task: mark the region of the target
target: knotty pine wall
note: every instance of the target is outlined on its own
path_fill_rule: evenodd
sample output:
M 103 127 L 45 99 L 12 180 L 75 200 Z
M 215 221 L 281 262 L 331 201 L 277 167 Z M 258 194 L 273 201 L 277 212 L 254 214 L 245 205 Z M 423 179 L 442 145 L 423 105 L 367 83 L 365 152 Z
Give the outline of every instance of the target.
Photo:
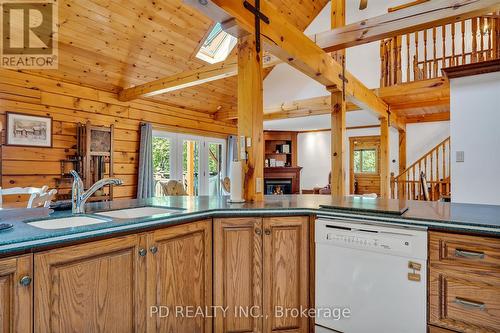
M 5 130 L 6 111 L 53 117 L 53 148 L 35 148 L 8 146 L 2 146 L 2 188 L 47 185 L 54 189 L 60 173 L 60 160 L 75 153 L 77 123 L 85 123 L 89 121 L 96 125 L 115 125 L 114 146 L 115 176 L 124 180 L 125 185 L 115 187 L 115 199 L 132 198 L 136 196 L 139 143 L 140 138 L 139 127 L 141 122 L 151 122 L 155 128 L 169 131 L 184 132 L 208 136 L 223 137 L 237 132 L 236 126 L 216 120 L 209 114 L 192 110 L 188 110 L 146 100 L 137 100 L 130 102 L 119 102 L 115 93 L 104 91 L 34 75 L 8 70 L 0 70 L 0 119 Z M 12 198 L 4 197 L 4 207 L 21 205 L 16 202 L 25 198 Z M 58 189 L 61 193 L 68 193 L 71 182 L 67 182 Z M 5 133 L 2 138 L 5 143 Z

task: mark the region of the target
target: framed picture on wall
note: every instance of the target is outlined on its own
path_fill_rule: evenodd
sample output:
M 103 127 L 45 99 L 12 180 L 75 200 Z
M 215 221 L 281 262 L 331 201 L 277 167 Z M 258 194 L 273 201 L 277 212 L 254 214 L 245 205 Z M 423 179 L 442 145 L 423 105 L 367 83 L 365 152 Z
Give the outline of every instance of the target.
M 34 147 L 52 147 L 52 117 L 35 116 L 11 112 L 7 112 L 6 117 L 6 145 Z

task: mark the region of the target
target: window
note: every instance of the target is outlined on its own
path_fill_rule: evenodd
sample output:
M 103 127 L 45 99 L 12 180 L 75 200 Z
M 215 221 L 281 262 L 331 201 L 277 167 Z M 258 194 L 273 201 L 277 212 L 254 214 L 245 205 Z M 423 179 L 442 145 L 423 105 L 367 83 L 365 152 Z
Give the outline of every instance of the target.
M 163 195 L 160 183 L 165 182 L 171 179 L 180 181 L 184 186 L 188 195 L 222 195 L 221 182 L 225 175 L 225 153 L 226 141 L 222 139 L 181 134 L 159 131 L 153 131 L 153 161 L 155 185 L 155 195 L 159 196 Z
M 354 173 L 377 173 L 377 149 L 360 149 L 354 151 Z
M 228 57 L 237 42 L 237 38 L 234 37 L 223 31 L 220 23 L 216 23 L 215 25 L 203 43 L 203 44 L 195 57 L 212 64 L 223 61 Z

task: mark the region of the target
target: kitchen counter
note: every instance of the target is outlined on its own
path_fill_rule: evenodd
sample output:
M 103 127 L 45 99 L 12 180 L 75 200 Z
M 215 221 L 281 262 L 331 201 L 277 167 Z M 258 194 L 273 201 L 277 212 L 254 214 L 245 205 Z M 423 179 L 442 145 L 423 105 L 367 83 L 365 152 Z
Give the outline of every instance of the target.
M 95 238 L 100 238 L 158 228 L 214 217 L 312 215 L 347 218 L 360 218 L 377 223 L 403 226 L 424 227 L 435 230 L 460 232 L 500 237 L 500 206 L 462 204 L 435 202 L 404 201 L 354 197 L 334 198 L 322 195 L 292 195 L 288 196 L 267 196 L 263 202 L 238 204 L 227 204 L 227 198 L 213 197 L 161 197 L 144 200 L 120 200 L 104 203 L 87 204 L 87 215 L 101 211 L 150 206 L 155 206 L 185 209 L 173 214 L 162 214 L 135 219 L 111 219 L 107 222 L 79 227 L 50 230 L 37 228 L 25 223 L 33 220 L 71 216 L 71 211 L 52 211 L 48 209 L 34 209 L 0 210 L 0 223 L 14 223 L 14 228 L 0 232 L 0 255 L 4 256 L 16 253 L 36 251 Z M 401 217 L 388 213 L 396 207 L 409 208 Z M 335 207 L 326 209 L 320 205 Z

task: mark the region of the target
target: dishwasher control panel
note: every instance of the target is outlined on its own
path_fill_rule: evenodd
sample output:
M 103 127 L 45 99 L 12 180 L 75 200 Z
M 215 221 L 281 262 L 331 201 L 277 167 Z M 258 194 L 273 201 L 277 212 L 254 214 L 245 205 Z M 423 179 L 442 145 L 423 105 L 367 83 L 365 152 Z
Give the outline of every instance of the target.
M 367 250 L 396 255 L 402 255 L 410 257 L 418 257 L 417 253 L 426 253 L 427 235 L 426 231 L 380 226 L 351 221 L 319 219 L 316 222 L 316 242 L 329 245 L 345 247 L 363 250 Z

